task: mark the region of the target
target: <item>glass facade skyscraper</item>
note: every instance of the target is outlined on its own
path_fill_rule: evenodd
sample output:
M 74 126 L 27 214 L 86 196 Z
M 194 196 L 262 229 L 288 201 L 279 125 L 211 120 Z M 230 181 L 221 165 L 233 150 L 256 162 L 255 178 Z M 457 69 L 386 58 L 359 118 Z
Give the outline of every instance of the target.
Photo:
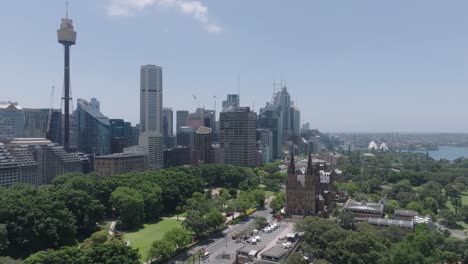
M 78 102 L 76 111 L 78 139 L 78 150 L 88 154 L 102 155 L 111 154 L 111 147 L 110 124 L 109 119 L 105 116 L 92 104 L 83 99 L 78 99 Z

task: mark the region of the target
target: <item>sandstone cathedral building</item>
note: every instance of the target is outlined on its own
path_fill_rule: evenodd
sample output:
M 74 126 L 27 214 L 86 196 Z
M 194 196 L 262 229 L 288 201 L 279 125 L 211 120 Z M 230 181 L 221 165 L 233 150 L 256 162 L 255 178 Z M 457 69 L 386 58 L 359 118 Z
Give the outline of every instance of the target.
M 309 155 L 306 170 L 296 168 L 294 154 L 291 154 L 290 163 L 288 169 L 288 175 L 286 185 L 286 200 L 285 213 L 290 216 L 298 216 L 321 215 L 327 216 L 332 209 L 336 199 L 336 191 L 333 183 L 335 179 L 341 172 L 337 170 L 334 170 L 330 172 L 325 172 L 325 165 L 318 164 L 313 164 L 311 155 Z

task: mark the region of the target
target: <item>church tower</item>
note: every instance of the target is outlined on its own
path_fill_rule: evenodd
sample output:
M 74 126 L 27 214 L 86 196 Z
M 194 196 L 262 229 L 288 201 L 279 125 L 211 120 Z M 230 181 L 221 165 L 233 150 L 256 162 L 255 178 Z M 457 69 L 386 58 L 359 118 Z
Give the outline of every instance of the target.
M 286 186 L 286 202 L 285 213 L 291 216 L 294 215 L 307 216 L 316 214 L 316 206 L 315 183 L 314 177 L 315 171 L 312 165 L 312 157 L 309 155 L 308 165 L 305 174 L 295 168 L 294 154 L 292 152 L 291 155 L 290 164 L 288 168 L 288 176 Z

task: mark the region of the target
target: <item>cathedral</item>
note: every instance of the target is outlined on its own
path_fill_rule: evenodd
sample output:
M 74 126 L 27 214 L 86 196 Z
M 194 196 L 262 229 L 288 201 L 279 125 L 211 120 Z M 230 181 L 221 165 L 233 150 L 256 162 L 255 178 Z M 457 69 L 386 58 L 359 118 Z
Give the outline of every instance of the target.
M 309 155 L 307 166 L 305 171 L 296 168 L 296 166 L 293 153 L 290 160 L 290 164 L 288 168 L 288 176 L 286 184 L 286 200 L 285 213 L 290 216 L 327 215 L 331 210 L 336 198 L 336 191 L 333 185 L 334 178 L 336 177 L 336 171 L 329 172 L 325 172 L 324 168 L 321 168 L 320 164 L 312 164 L 312 157 Z

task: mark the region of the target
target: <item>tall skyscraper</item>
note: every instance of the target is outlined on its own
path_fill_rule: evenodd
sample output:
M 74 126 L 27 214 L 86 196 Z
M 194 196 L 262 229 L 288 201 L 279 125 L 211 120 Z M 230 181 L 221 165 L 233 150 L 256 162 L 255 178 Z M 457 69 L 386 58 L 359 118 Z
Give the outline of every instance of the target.
M 189 117 L 189 111 L 185 110 L 178 110 L 180 111 L 176 111 L 176 133 L 179 133 L 180 127 L 187 126 Z
M 46 138 L 52 142 L 57 144 L 62 145 L 63 140 L 62 135 L 62 113 L 60 109 L 56 109 L 51 111 L 47 134 L 46 133 Z
M 255 167 L 257 163 L 256 138 L 256 112 L 251 112 L 249 107 L 243 107 L 241 108 L 237 108 L 236 111 L 220 113 L 220 145 L 224 150 L 224 160 L 226 164 Z
M 96 107 L 83 99 L 78 99 L 77 108 L 75 113 L 77 121 L 78 149 L 87 154 L 105 155 L 111 153 L 110 123 L 108 117 L 104 116 Z
M 296 106 L 291 106 L 290 111 L 291 130 L 291 132 L 294 141 L 297 140 L 300 134 L 300 111 L 298 107 Z
M 273 133 L 268 129 L 257 129 L 256 132 L 257 141 L 259 145 L 259 148 L 262 152 L 262 162 L 265 163 L 272 161 L 273 155 Z
M 162 134 L 162 110 L 163 98 L 162 67 L 154 65 L 142 65 L 140 72 L 140 133 L 148 131 L 156 131 Z
M 154 65 L 142 65 L 140 72 L 140 131 L 139 144 L 143 149 L 144 147 L 147 160 L 147 166 L 151 169 L 159 169 L 163 168 L 163 154 L 164 148 L 162 131 L 163 133 L 163 114 L 162 110 L 163 100 L 163 94 L 162 67 Z
M 279 92 L 278 104 L 282 113 L 283 123 L 283 140 L 289 140 L 291 133 L 290 111 L 291 105 L 290 95 L 289 94 L 286 87 L 283 87 L 281 91 L 282 92 Z
M 75 30 L 74 32 L 73 21 L 68 18 L 68 9 L 67 11 L 66 17 L 61 19 L 61 24 L 59 29 L 57 30 L 58 42 L 64 46 L 64 104 L 65 119 L 64 122 L 64 145 L 65 149 L 69 149 L 70 145 L 70 104 L 70 100 L 73 100 L 70 96 L 70 47 L 76 43 L 76 38 L 77 34 Z
M 240 99 L 239 94 L 228 94 L 227 96 L 227 100 L 223 101 L 222 104 L 222 111 L 225 112 L 229 110 L 230 109 L 234 110 L 240 107 Z
M 272 154 L 274 159 L 279 159 L 283 157 L 282 147 L 283 137 L 283 123 L 282 112 L 278 106 L 267 103 L 265 107 L 260 109 L 259 119 L 258 120 L 258 124 L 259 128 L 266 129 L 270 130 L 272 132 L 273 136 Z
M 172 108 L 168 108 L 164 107 L 162 111 L 163 111 L 163 120 L 165 116 L 165 119 L 167 123 L 167 134 L 168 136 L 172 136 L 174 135 L 173 130 L 173 112 Z

